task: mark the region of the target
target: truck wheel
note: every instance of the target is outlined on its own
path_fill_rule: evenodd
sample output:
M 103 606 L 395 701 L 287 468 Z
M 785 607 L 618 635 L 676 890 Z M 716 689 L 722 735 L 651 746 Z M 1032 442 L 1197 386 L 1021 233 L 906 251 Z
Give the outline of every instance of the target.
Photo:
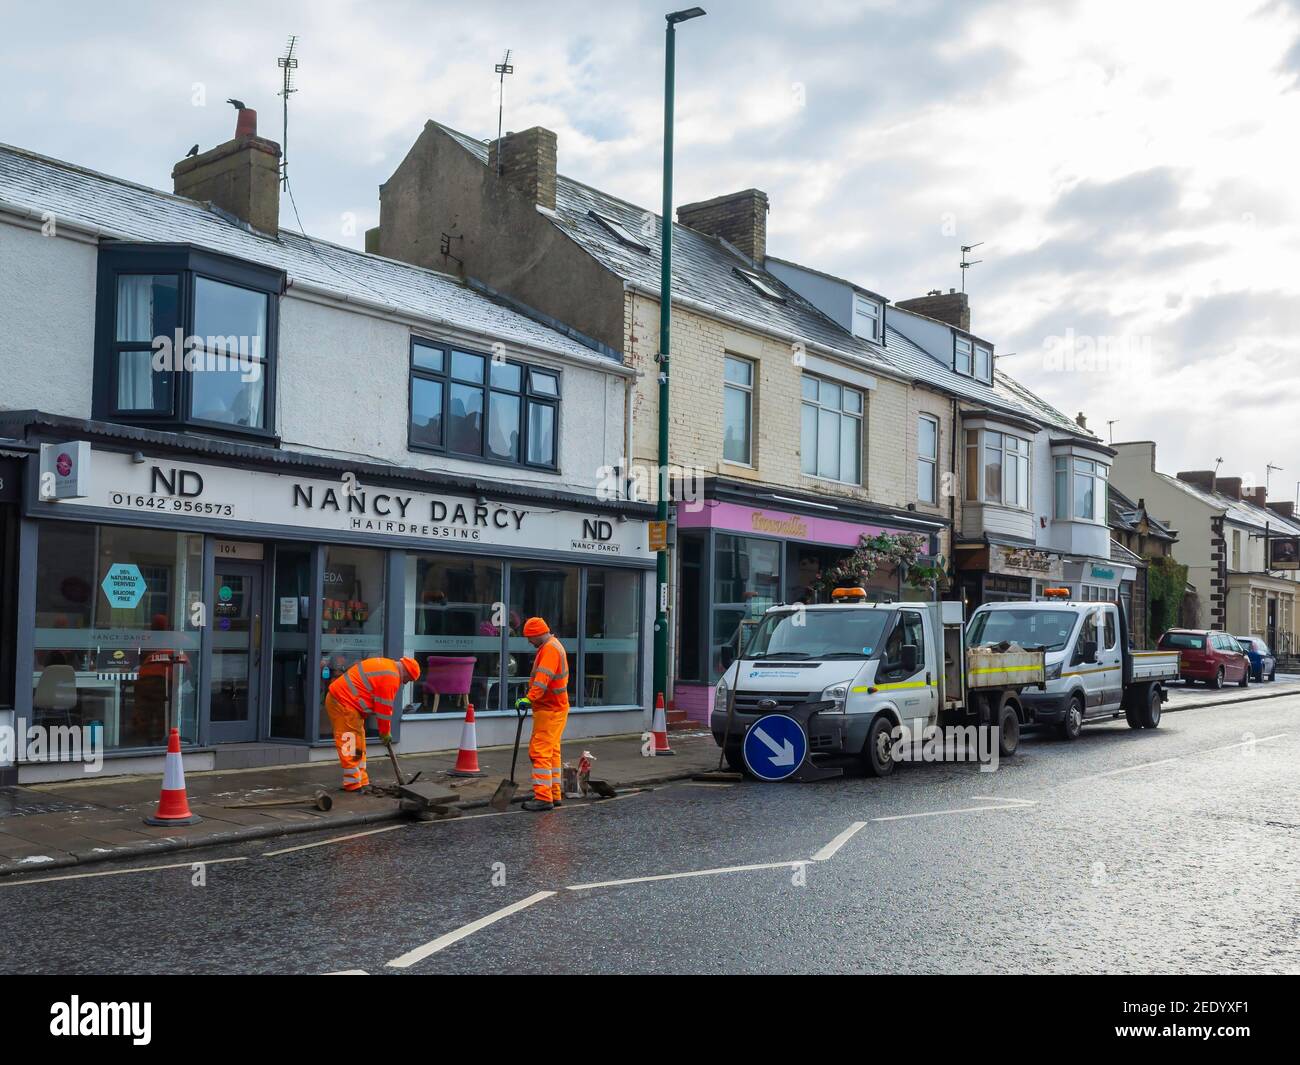
M 1018 748 L 1020 733 L 1020 722 L 1017 705 L 1014 700 L 1007 697 L 999 709 L 998 716 L 998 738 L 999 754 L 1001 758 L 1008 758 L 1014 755 Z
M 1057 727 L 1058 735 L 1063 739 L 1072 741 L 1078 737 L 1081 731 L 1083 720 L 1084 708 L 1083 699 L 1076 693 L 1071 698 L 1064 721 Z
M 1125 716 L 1128 726 L 1132 729 L 1138 729 L 1144 727 L 1143 722 L 1143 711 L 1135 694 L 1125 699 Z
M 1140 716 L 1142 728 L 1153 729 L 1158 727 L 1161 719 L 1162 711 L 1162 700 L 1157 686 L 1153 684 L 1148 689 L 1145 704 L 1141 710 Z
M 889 718 L 883 715 L 876 718 L 872 723 L 865 741 L 861 757 L 864 770 L 869 776 L 882 777 L 890 775 L 896 766 L 891 754 L 893 746 L 892 733 L 893 725 Z
M 1221 666 L 1217 671 L 1213 679 L 1207 681 L 1207 686 L 1213 689 L 1218 689 L 1222 688 L 1224 680 L 1224 671 Z

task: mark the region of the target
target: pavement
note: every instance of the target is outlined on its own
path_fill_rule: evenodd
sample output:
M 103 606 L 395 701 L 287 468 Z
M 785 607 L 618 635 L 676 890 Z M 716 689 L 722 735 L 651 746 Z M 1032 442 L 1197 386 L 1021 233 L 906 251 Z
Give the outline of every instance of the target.
M 1300 802 L 1294 770 L 1300 755 L 1300 692 L 1168 714 L 1156 730 L 1131 730 L 1122 720 L 1090 725 L 1072 743 L 1029 732 L 1016 756 L 989 773 L 970 763 L 903 764 L 888 779 L 836 778 L 810 784 L 671 782 L 542 815 L 483 811 L 432 823 L 397 822 L 282 841 L 239 841 L 165 863 L 147 857 L 0 879 L 0 972 L 70 974 L 272 973 L 386 975 L 517 973 L 586 973 L 1300 973 L 1296 885 L 1300 880 Z M 384 905 L 376 909 L 373 886 L 382 885 Z
M 157 809 L 160 787 L 159 776 L 89 777 L 68 782 L 0 788 L 0 875 L 117 860 L 141 854 L 155 855 L 237 841 L 392 821 L 403 817 L 394 798 L 342 791 L 338 763 L 330 761 L 252 769 L 187 773 L 186 782 L 191 811 L 204 820 L 193 826 L 148 827 L 142 820 Z M 672 757 L 644 757 L 642 734 L 586 739 L 565 746 L 565 760 L 574 763 L 584 749 L 596 757 L 592 774 L 621 790 L 652 785 L 716 767 L 719 752 L 708 732 L 672 732 Z M 481 809 L 509 773 L 512 747 L 480 749 L 481 777 L 461 778 L 450 775 L 457 752 L 398 756 L 405 775 L 444 785 L 459 810 Z M 310 798 L 316 790 L 328 791 L 334 807 L 326 813 L 307 805 L 232 809 L 229 805 L 297 797 Z M 393 785 L 396 780 L 382 746 L 376 742 L 368 753 L 372 785 Z M 530 797 L 529 766 L 526 750 L 521 750 L 515 777 L 520 785 L 515 801 Z
M 0 788 L 0 875 L 53 869 L 285 835 L 392 821 L 403 817 L 394 798 L 341 791 L 339 766 L 330 761 L 255 769 L 189 773 L 186 779 L 191 809 L 204 820 L 199 825 L 154 828 L 142 821 L 157 808 L 160 783 L 158 776 L 93 777 L 61 783 Z M 688 778 L 701 770 L 717 768 L 718 750 L 708 731 L 674 731 L 670 740 L 677 754 L 668 758 L 644 758 L 641 733 L 587 740 L 566 746 L 566 759 L 574 762 L 584 748 L 597 755 L 593 775 L 623 790 Z M 510 746 L 480 750 L 481 778 L 455 778 L 448 773 L 456 761 L 456 752 L 400 756 L 406 776 L 420 771 L 420 781 L 445 784 L 462 812 L 482 808 L 509 771 Z M 1216 690 L 1176 683 L 1170 686 L 1166 712 L 1300 694 L 1300 676 L 1280 674 L 1276 682 Z M 307 805 L 230 809 L 231 804 L 311 796 L 318 788 L 328 791 L 335 804 L 328 813 Z M 381 747 L 375 743 L 369 757 L 372 784 L 393 784 L 394 776 Z M 523 750 L 515 777 L 521 784 L 516 801 L 528 797 L 528 762 Z

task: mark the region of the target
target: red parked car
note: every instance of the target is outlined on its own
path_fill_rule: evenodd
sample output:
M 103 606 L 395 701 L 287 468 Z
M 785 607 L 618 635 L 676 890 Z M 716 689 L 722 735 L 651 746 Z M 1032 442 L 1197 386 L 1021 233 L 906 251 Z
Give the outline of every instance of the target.
M 1251 664 L 1236 638 L 1226 632 L 1210 630 L 1170 629 L 1161 636 L 1157 647 L 1162 650 L 1177 650 L 1180 654 L 1180 677 L 1188 684 L 1203 680 L 1210 688 L 1221 688 L 1225 682 L 1234 682 L 1243 688 L 1250 683 Z

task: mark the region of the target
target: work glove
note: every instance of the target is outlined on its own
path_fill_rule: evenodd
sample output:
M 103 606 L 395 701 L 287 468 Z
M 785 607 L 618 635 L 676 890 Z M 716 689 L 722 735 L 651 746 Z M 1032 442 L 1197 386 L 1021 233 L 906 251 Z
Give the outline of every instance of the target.
M 382 733 L 380 738 L 385 747 L 391 747 L 392 743 L 392 733 Z
M 531 708 L 530 700 L 526 697 L 523 697 L 515 701 L 515 709 L 521 713 L 527 713 Z

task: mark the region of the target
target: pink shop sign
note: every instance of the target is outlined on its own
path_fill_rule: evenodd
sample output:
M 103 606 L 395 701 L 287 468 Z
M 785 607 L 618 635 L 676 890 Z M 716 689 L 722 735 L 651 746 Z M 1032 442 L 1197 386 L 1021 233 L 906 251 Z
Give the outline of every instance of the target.
M 784 539 L 849 547 L 856 547 L 862 535 L 873 536 L 885 532 L 897 533 L 901 531 L 884 527 L 763 509 L 757 509 L 729 503 L 720 503 L 697 508 L 680 507 L 678 513 L 679 528 L 695 528 L 710 527 L 740 533 L 780 537 Z

